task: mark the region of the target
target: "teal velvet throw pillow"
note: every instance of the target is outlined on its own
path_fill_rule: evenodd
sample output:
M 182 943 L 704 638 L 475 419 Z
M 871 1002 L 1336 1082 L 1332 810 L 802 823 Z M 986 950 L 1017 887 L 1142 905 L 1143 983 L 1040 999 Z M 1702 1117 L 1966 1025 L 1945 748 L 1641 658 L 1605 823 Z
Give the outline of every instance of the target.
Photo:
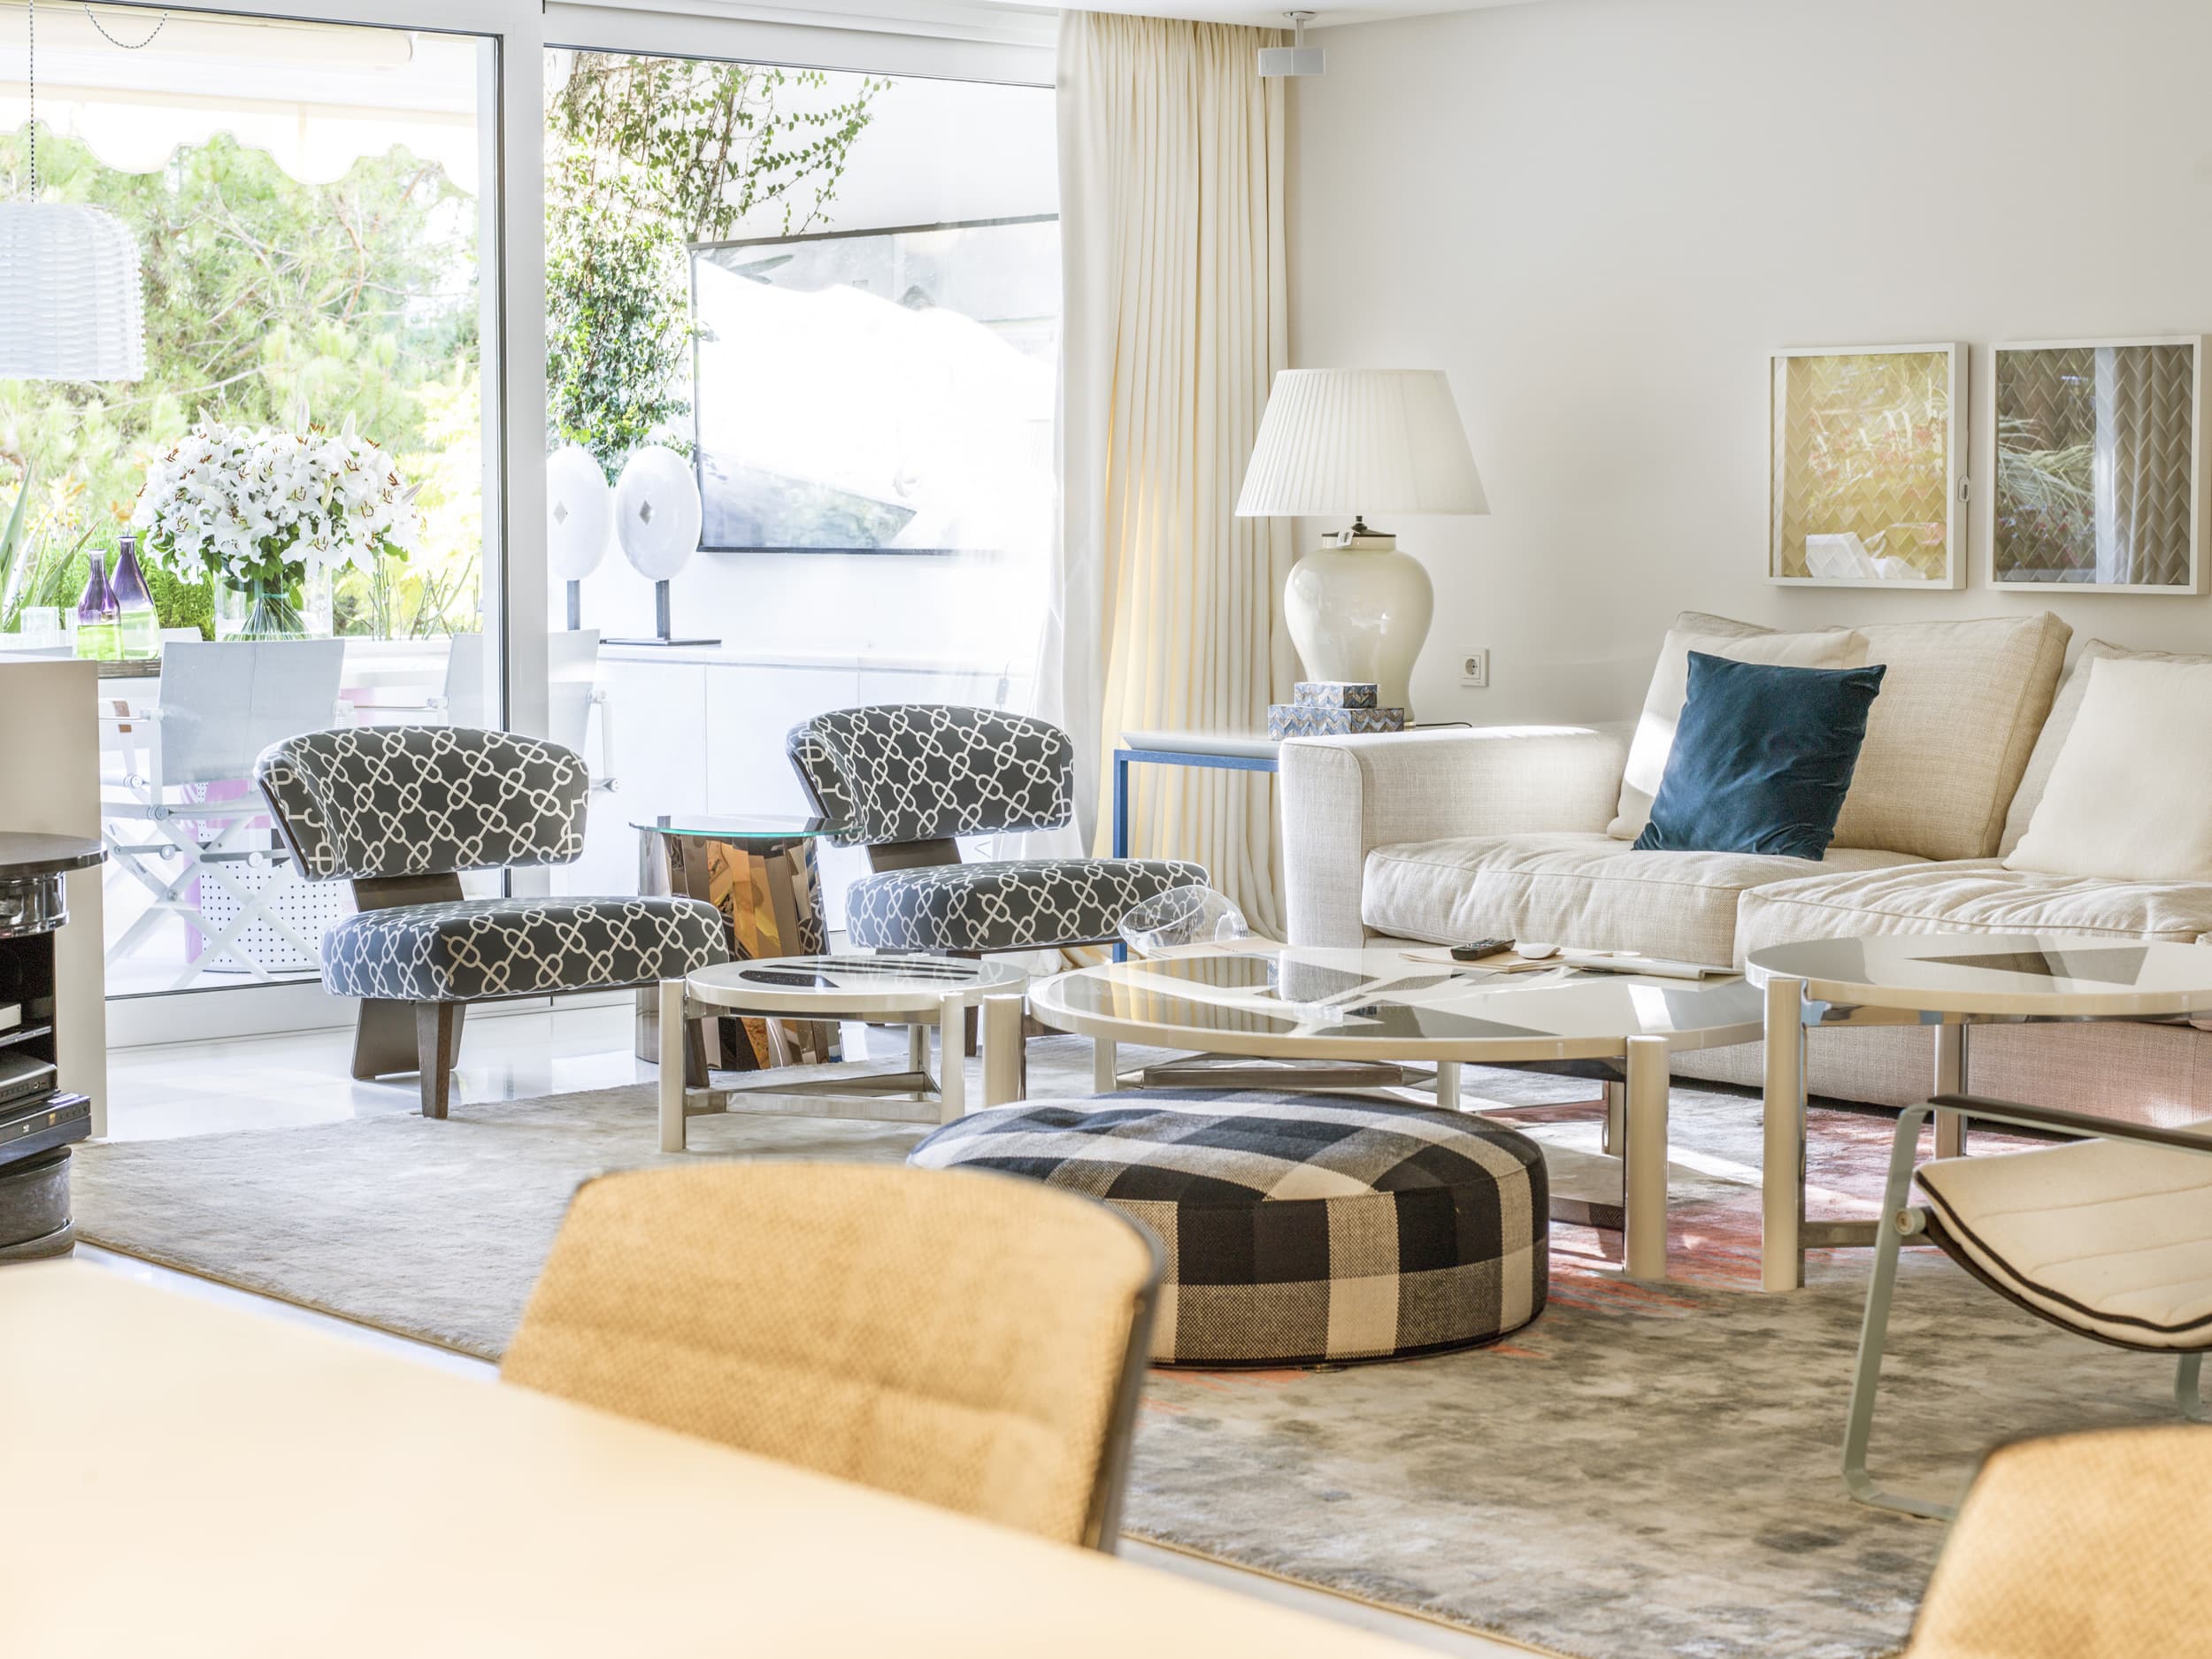
M 1868 715 L 1885 673 L 1884 665 L 1825 670 L 1741 662 L 1693 651 L 1688 656 L 1687 696 L 1647 826 L 1633 844 L 1639 849 L 1748 852 L 1819 860 L 1829 847 L 1866 733 Z

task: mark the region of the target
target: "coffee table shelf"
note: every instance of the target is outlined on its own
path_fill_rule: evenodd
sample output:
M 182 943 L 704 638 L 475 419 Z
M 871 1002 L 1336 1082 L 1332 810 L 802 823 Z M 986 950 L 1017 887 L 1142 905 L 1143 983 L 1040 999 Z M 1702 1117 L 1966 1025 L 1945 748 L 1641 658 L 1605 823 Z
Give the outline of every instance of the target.
M 1095 1079 L 1102 1091 L 1116 1086 L 1116 1046 L 1129 1043 L 1254 1058 L 1300 1061 L 1436 1062 L 1439 1105 L 1457 1106 L 1459 1066 L 1579 1063 L 1578 1071 L 1624 1085 L 1619 1134 L 1624 1264 L 1632 1276 L 1665 1278 L 1670 1058 L 1673 1052 L 1756 1041 L 1763 1032 L 1763 1000 L 1733 975 L 1701 982 L 1574 972 L 1513 975 L 1409 960 L 1402 949 L 1206 949 L 1083 970 L 1040 982 L 1030 989 L 1031 1012 L 1046 1025 L 1092 1038 L 1097 1045 Z
M 1010 1101 L 1019 1087 L 1023 970 L 1002 962 L 925 956 L 844 954 L 733 961 L 661 983 L 657 993 L 660 1031 L 686 1030 L 687 1022 L 736 1014 L 815 1021 L 865 1020 L 908 1025 L 909 1063 L 903 1071 L 792 1080 L 766 1071 L 757 1081 L 729 1087 L 687 1088 L 673 1053 L 659 1068 L 658 1116 L 661 1149 L 685 1151 L 688 1117 L 720 1112 L 744 1111 L 932 1123 L 949 1122 L 966 1110 L 966 1012 L 982 1007 L 986 1105 Z M 928 1071 L 928 1028 L 941 1031 L 938 1073 Z

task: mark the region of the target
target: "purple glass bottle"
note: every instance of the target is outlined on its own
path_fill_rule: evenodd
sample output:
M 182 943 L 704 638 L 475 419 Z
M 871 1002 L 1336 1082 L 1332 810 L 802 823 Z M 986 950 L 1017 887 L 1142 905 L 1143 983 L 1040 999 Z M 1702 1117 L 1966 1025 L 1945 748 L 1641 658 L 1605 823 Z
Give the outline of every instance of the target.
M 115 659 L 119 654 L 119 611 L 115 593 L 107 577 L 104 552 L 96 549 L 89 556 L 88 581 L 78 604 L 74 653 L 79 658 Z
M 135 557 L 135 535 L 127 531 L 120 536 L 119 554 L 111 584 L 118 612 L 119 656 L 128 658 L 150 657 L 158 653 L 160 640 L 159 624 L 154 603 Z

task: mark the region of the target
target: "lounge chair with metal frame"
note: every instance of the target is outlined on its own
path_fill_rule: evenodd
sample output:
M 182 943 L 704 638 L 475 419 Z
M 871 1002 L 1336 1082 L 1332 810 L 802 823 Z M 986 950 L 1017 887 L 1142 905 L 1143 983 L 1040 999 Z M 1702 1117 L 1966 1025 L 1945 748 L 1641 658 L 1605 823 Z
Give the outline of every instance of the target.
M 361 1079 L 417 1069 L 425 1117 L 444 1118 L 464 1008 L 470 1003 L 652 986 L 728 959 L 726 923 L 711 903 L 662 895 L 463 897 L 461 873 L 572 863 L 582 852 L 589 783 L 581 758 L 570 748 L 520 734 L 446 726 L 349 727 L 288 737 L 261 755 L 255 776 L 306 879 L 349 879 L 359 913 L 329 930 L 322 944 L 322 983 L 333 995 L 361 1000 L 352 1074 Z M 704 1042 L 695 1023 L 680 1047 L 691 1083 L 705 1086 Z
M 502 1379 L 1068 1543 L 1113 1549 L 1164 1256 L 1156 1238 L 1101 1202 L 1037 1182 L 994 1173 L 844 1164 L 755 1163 L 634 1171 L 595 1178 L 579 1188 L 502 1365 Z
M 1867 1470 L 1867 1457 L 1901 1245 L 1930 1241 L 2004 1298 L 2054 1325 L 2111 1346 L 2174 1359 L 2176 1405 L 2183 1417 L 2212 1422 L 2200 1384 L 2203 1354 L 2212 1348 L 2212 1123 L 2176 1130 L 1968 1094 L 1946 1094 L 1901 1112 L 1894 1139 L 1853 1387 L 1842 1463 L 1850 1495 L 1870 1504 L 1932 1519 L 1951 1517 L 1954 1506 L 1881 1489 Z M 1938 1110 L 1962 1112 L 1977 1121 L 2091 1137 L 2047 1148 L 1915 1164 L 1922 1125 Z M 1916 1179 L 1926 1202 L 1909 1202 Z
M 311 963 L 319 943 L 272 906 L 262 882 L 240 879 L 243 870 L 290 879 L 290 857 L 282 846 L 251 845 L 269 808 L 251 785 L 255 760 L 272 742 L 337 718 L 345 646 L 342 640 L 204 641 L 196 639 L 165 644 L 157 705 L 112 718 L 107 744 L 122 757 L 123 777 L 102 802 L 103 832 L 117 875 L 136 880 L 152 896 L 146 909 L 107 949 L 111 965 L 130 957 L 161 923 L 173 916 L 199 929 L 204 944 L 170 988 L 185 989 L 227 956 L 259 981 L 273 977 L 252 955 L 244 934 L 256 925 Z M 220 926 L 211 923 L 201 908 L 211 884 L 235 906 L 233 915 Z M 236 785 L 233 797 L 211 796 L 210 787 Z

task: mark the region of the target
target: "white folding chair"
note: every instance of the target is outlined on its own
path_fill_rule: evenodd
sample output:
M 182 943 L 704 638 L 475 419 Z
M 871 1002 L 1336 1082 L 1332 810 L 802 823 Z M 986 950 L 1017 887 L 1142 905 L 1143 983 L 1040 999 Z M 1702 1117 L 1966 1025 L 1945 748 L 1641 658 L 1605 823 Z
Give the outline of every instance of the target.
M 225 957 L 241 964 L 257 980 L 275 977 L 249 953 L 242 935 L 257 924 L 300 955 L 316 960 L 319 946 L 271 907 L 257 882 L 240 879 L 242 869 L 288 870 L 290 856 L 280 845 L 249 846 L 256 819 L 266 819 L 268 809 L 251 782 L 255 761 L 264 749 L 284 738 L 343 721 L 338 696 L 345 649 L 342 640 L 174 641 L 165 644 L 158 704 L 149 709 L 105 714 L 123 775 L 103 787 L 103 834 L 117 873 L 140 882 L 151 902 L 106 951 L 111 965 L 131 956 L 163 921 L 174 916 L 202 933 L 202 949 L 169 988 L 186 989 Z M 214 926 L 191 894 L 213 883 L 236 907 L 228 921 Z M 209 785 L 242 785 L 235 799 L 209 799 Z
M 607 692 L 597 684 L 598 632 L 591 628 L 555 632 L 548 637 L 549 738 L 582 756 L 587 754 L 592 712 L 599 712 L 599 766 L 593 772 L 592 789 L 612 794 L 618 787 L 614 764 L 613 707 Z M 443 693 L 426 705 L 452 726 L 491 730 L 485 666 L 484 637 L 480 633 L 452 635 Z

